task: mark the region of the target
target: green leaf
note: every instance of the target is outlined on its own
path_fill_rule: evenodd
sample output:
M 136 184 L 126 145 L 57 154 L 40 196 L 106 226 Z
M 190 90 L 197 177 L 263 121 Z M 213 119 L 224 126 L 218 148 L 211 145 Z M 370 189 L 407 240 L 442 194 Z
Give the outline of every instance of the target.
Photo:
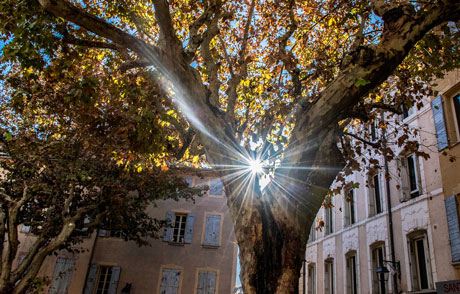
M 7 141 L 11 141 L 12 139 L 12 134 L 8 132 L 6 132 L 5 134 L 4 132 L 4 136 L 6 140 Z
M 371 83 L 370 82 L 369 80 L 360 79 L 358 78 L 355 82 L 354 86 L 355 85 L 357 87 L 364 86 Z

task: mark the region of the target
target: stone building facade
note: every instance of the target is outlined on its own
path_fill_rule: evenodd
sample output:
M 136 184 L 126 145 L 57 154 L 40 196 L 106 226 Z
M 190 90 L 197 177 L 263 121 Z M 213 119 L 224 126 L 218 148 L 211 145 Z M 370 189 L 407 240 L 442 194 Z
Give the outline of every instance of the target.
M 437 112 L 439 108 L 433 101 L 438 97 L 426 98 L 425 105 L 422 109 L 412 108 L 399 118 L 406 124 L 419 130 L 417 140 L 421 143 L 423 151 L 430 154 L 430 158 L 425 159 L 414 154 L 406 153 L 395 146 L 397 158 L 387 164 L 391 179 L 387 180 L 385 176 L 385 169 L 370 176 L 365 171 L 353 173 L 347 180 L 359 183 L 359 187 L 332 198 L 333 208 L 320 208 L 317 218 L 324 220 L 324 226 L 320 231 L 310 227 L 310 237 L 306 249 L 304 265 L 301 276 L 299 293 L 318 294 L 347 293 L 353 294 L 376 293 L 436 293 L 436 282 L 460 279 L 458 268 L 460 260 L 455 260 L 460 251 L 455 242 L 460 242 L 458 227 L 458 202 L 460 190 L 460 161 L 455 159 L 460 159 L 459 131 L 460 127 L 460 110 L 452 99 L 460 99 L 460 74 L 457 72 L 447 76 L 448 81 L 441 81 L 440 96 L 444 104 L 450 103 L 450 107 L 444 107 L 448 135 L 449 139 L 448 146 L 439 149 L 438 142 L 443 131 L 437 126 L 439 120 Z M 382 167 L 386 166 L 384 160 L 376 156 Z M 454 195 L 455 201 L 453 206 L 447 199 Z M 441 154 L 445 148 L 449 156 Z
M 199 176 L 185 176 L 186 180 L 193 185 L 208 185 L 211 189 L 202 197 L 196 197 L 195 202 L 182 200 L 178 201 L 170 199 L 157 202 L 158 208 L 150 208 L 150 214 L 158 218 L 169 220 L 172 226 L 166 230 L 160 240 L 151 240 L 151 246 L 138 247 L 134 242 L 121 240 L 119 233 L 101 229 L 73 249 L 79 249 L 80 253 L 58 252 L 57 256 L 48 257 L 39 274 L 51 278 L 51 283 L 46 291 L 50 294 L 84 294 L 103 293 L 111 294 L 120 293 L 143 294 L 197 294 L 230 294 L 235 281 L 235 272 L 237 247 L 231 219 L 229 214 L 221 181 L 209 173 L 204 172 Z M 29 233 L 27 227 L 21 227 L 20 248 L 17 261 L 18 263 L 35 237 Z

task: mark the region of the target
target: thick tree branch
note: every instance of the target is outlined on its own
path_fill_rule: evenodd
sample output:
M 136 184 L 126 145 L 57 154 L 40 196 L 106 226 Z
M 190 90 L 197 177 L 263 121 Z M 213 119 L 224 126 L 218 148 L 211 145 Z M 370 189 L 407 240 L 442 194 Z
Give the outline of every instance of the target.
M 355 134 L 347 132 L 343 132 L 345 133 L 343 134 L 354 138 L 355 139 L 364 143 L 367 145 L 372 146 L 372 147 L 378 149 L 376 148 L 381 148 L 381 146 L 380 142 L 372 142 L 364 139 L 360 137 Z
M 165 62 L 161 63 L 160 60 L 164 60 L 165 57 L 158 48 L 139 39 L 119 29 L 113 25 L 106 22 L 95 16 L 88 13 L 64 0 L 39 0 L 39 2 L 44 9 L 58 17 L 61 17 L 82 27 L 102 37 L 110 40 L 115 44 L 117 44 L 125 48 L 129 48 L 141 56 L 151 61 L 157 68 L 163 68 Z
M 160 29 L 160 42 L 164 40 L 164 49 L 170 50 L 174 52 L 173 55 L 182 56 L 183 50 L 182 45 L 175 32 L 175 28 L 174 28 L 171 16 L 169 9 L 169 5 L 166 0 L 155 0 L 153 1 L 155 9 L 155 16 L 158 22 Z
M 226 121 L 230 123 L 236 129 L 235 120 L 235 104 L 238 96 L 237 92 L 237 88 L 242 79 L 246 78 L 247 72 L 248 61 L 246 57 L 249 33 L 253 17 L 255 8 L 257 1 L 253 0 L 249 8 L 248 13 L 248 17 L 246 21 L 243 36 L 242 46 L 241 47 L 238 55 L 240 67 L 238 74 L 233 74 L 232 69 L 232 65 L 229 59 L 225 49 L 225 44 L 221 38 L 220 40 L 224 48 L 228 64 L 229 64 L 231 74 L 231 78 L 228 83 L 228 87 L 226 91 L 227 97 L 227 104 Z
M 97 209 L 97 205 L 91 205 L 86 207 L 79 209 L 74 216 L 66 219 L 61 230 L 57 236 L 48 242 L 47 246 L 42 246 L 37 252 L 30 263 L 30 265 L 25 271 L 18 284 L 15 286 L 13 294 L 19 294 L 23 292 L 29 284 L 32 279 L 36 276 L 45 258 L 52 252 L 59 248 L 69 237 L 75 229 L 75 223 L 79 220 L 83 218 L 87 213 L 95 209 Z

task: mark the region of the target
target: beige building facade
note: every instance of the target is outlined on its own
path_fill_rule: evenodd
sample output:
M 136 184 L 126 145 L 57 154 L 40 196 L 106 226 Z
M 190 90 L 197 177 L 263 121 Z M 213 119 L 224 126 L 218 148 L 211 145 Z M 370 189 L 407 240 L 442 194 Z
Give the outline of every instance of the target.
M 455 166 L 450 163 L 447 156 L 440 155 L 438 148 L 439 129 L 435 124 L 438 120 L 436 112 L 439 108 L 431 102 L 435 99 L 426 98 L 425 105 L 422 109 L 412 108 L 399 118 L 402 122 L 419 131 L 415 139 L 419 141 L 424 152 L 430 154 L 430 158 L 425 159 L 413 153 L 407 153 L 396 146 L 392 146 L 397 158 L 387 164 L 390 180 L 385 177 L 385 163 L 379 155 L 373 155 L 383 168 L 378 172 L 370 175 L 364 170 L 350 175 L 346 180 L 359 183 L 359 187 L 332 198 L 333 207 L 320 209 L 316 218 L 324 220 L 324 226 L 320 231 L 310 227 L 310 236 L 305 255 L 305 260 L 300 283 L 300 293 L 317 294 L 348 293 L 353 294 L 376 293 L 436 293 L 436 282 L 458 279 L 458 265 L 453 258 L 454 254 L 450 235 L 456 224 L 458 233 L 458 213 L 455 218 L 448 218 L 450 204 L 445 201 L 448 197 L 460 192 L 460 161 L 455 161 Z M 449 152 L 458 157 L 460 153 L 460 146 L 456 145 Z M 388 138 L 394 138 L 399 130 L 389 130 Z M 455 93 L 460 93 L 460 84 L 449 82 L 457 89 Z M 452 97 L 453 93 L 446 90 L 448 94 Z
M 48 257 L 39 274 L 52 280 L 46 292 L 52 294 L 87 294 L 104 293 L 111 294 L 120 293 L 143 294 L 230 294 L 235 280 L 237 246 L 221 181 L 208 173 L 204 172 L 199 175 L 184 177 L 193 186 L 208 185 L 211 189 L 202 197 L 196 197 L 195 202 L 169 199 L 157 202 L 158 207 L 149 209 L 150 214 L 160 219 L 167 219 L 172 225 L 164 231 L 162 238 L 158 240 L 151 240 L 151 246 L 138 247 L 133 241 L 123 241 L 119 233 L 101 229 L 75 248 L 80 252 L 70 253 L 62 250 L 55 256 Z M 29 233 L 27 227 L 21 227 L 20 248 L 17 261 L 18 263 L 35 237 Z

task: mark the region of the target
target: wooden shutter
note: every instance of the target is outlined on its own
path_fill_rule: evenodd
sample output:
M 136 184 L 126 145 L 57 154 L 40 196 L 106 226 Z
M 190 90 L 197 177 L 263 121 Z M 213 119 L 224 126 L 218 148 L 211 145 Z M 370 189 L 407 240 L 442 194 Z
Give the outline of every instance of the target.
M 221 217 L 220 215 L 207 215 L 206 220 L 206 226 L 205 231 L 204 244 L 209 245 L 218 246 L 219 244 L 220 225 Z
M 410 260 L 410 265 L 412 281 L 412 289 L 410 290 L 419 290 L 420 286 L 418 273 L 418 266 L 416 254 L 415 242 L 413 239 L 409 239 Z
M 351 257 L 347 257 L 346 260 L 346 276 L 347 278 L 346 285 L 347 283 L 346 288 L 347 289 L 346 293 L 351 294 L 352 292 L 352 280 L 353 282 L 352 276 L 352 272 Z
M 121 269 L 120 268 L 119 266 L 113 266 L 112 269 L 112 273 L 108 290 L 108 294 L 116 294 L 117 292 L 117 287 Z
M 459 220 L 458 205 L 457 200 L 455 195 L 445 198 L 445 204 L 447 217 L 449 236 L 451 250 L 452 262 L 460 262 L 460 229 Z
M 410 199 L 410 181 L 408 165 L 406 157 L 400 157 L 398 161 L 398 165 L 400 172 L 400 202 L 402 202 L 406 201 Z
M 215 294 L 216 282 L 216 272 L 200 271 L 198 275 L 198 281 L 197 294 Z
M 347 226 L 351 224 L 351 212 L 350 205 L 351 203 L 349 198 L 348 200 L 348 196 L 350 192 L 350 191 L 346 191 L 344 194 L 344 225 Z
M 99 237 L 104 237 L 108 236 L 108 233 L 106 229 L 99 229 L 98 234 Z
M 373 177 L 369 177 L 369 181 L 368 198 L 368 207 L 369 209 L 368 216 L 372 216 L 376 214 L 375 201 L 375 192 L 374 187 L 371 187 L 371 181 L 373 186 L 374 185 L 373 181 Z
M 167 226 L 164 232 L 163 242 L 164 241 L 169 241 L 171 240 L 172 232 L 173 227 L 172 226 L 174 223 L 174 212 L 170 211 L 167 211 L 166 214 L 166 226 Z
M 161 283 L 160 294 L 177 294 L 178 292 L 179 283 L 180 279 L 180 270 L 170 269 L 164 269 L 162 275 L 162 279 Z
M 193 185 L 193 179 L 190 177 L 185 177 L 184 180 L 188 185 L 190 187 L 194 186 Z
M 223 185 L 220 179 L 216 178 L 217 179 L 212 179 L 210 185 L 210 195 L 222 195 L 223 191 Z
M 438 145 L 438 149 L 441 150 L 445 149 L 448 145 L 448 140 L 443 111 L 442 98 L 443 97 L 439 96 L 436 98 L 431 102 L 434 121 L 437 139 Z
M 92 294 L 93 292 L 95 282 L 97 274 L 98 268 L 97 264 L 91 264 L 88 271 L 88 274 L 85 287 L 84 294 Z
M 195 215 L 193 213 L 189 213 L 187 216 L 184 241 L 186 243 L 192 243 L 193 232 Z
M 59 257 L 56 262 L 55 270 L 54 271 L 52 283 L 49 293 L 52 294 L 65 294 L 68 292 L 68 288 L 70 284 L 72 277 L 74 265 L 74 260 L 69 258 L 65 258 Z
M 330 264 L 331 263 L 327 262 L 325 264 L 325 292 L 326 294 L 330 294 L 331 275 L 330 268 Z

